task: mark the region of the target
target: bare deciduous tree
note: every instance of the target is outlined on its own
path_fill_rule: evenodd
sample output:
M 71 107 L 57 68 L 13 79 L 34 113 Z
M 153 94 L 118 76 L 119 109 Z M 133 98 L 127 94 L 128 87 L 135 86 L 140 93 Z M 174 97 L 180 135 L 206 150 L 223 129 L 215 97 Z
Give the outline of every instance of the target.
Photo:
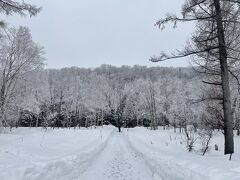
M 25 27 L 20 27 L 18 28 L 3 29 L 5 33 L 2 38 L 0 46 L 0 107 L 1 115 L 0 119 L 2 120 L 5 108 L 10 98 L 13 94 L 15 89 L 16 84 L 19 78 L 27 72 L 31 71 L 37 68 L 42 67 L 44 59 L 43 56 L 44 52 L 43 51 L 43 47 L 40 46 L 32 40 L 31 34 L 29 29 Z

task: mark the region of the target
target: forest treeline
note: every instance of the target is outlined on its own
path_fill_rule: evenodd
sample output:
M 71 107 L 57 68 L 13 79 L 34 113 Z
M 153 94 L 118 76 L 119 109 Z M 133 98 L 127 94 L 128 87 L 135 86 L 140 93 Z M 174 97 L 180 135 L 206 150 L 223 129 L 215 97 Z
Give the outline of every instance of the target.
M 222 129 L 221 112 L 221 105 L 205 99 L 209 94 L 216 93 L 216 91 L 202 83 L 204 76 L 196 72 L 191 68 L 148 67 L 140 66 L 129 67 L 129 66 L 116 67 L 109 65 L 102 65 L 101 67 L 93 69 L 88 69 L 75 67 L 59 69 L 39 69 L 27 73 L 19 79 L 16 85 L 15 90 L 6 106 L 7 108 L 5 119 L 3 123 L 6 126 L 16 127 L 20 126 L 27 127 L 82 127 L 97 126 L 105 124 L 112 124 L 118 127 L 126 127 L 145 126 L 155 130 L 159 126 L 172 126 L 176 128 L 184 128 L 188 125 L 193 125 L 196 129 L 205 126 L 217 129 Z M 239 109 L 236 105 L 235 112 L 236 116 L 236 129 L 239 129 L 238 113 Z M 233 103 L 238 104 L 238 93 L 233 89 L 234 98 Z

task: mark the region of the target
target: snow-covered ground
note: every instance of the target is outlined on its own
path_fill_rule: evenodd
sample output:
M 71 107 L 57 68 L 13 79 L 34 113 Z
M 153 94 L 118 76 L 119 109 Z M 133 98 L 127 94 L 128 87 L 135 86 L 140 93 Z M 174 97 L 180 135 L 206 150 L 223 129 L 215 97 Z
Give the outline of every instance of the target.
M 101 152 L 108 140 L 113 130 L 113 127 L 103 127 L 105 128 L 91 129 L 58 129 L 52 130 L 50 128 L 46 131 L 41 128 L 23 128 L 13 129 L 13 133 L 4 134 L 0 134 L 0 180 L 52 180 L 57 179 L 55 180 L 65 179 L 63 180 L 77 179 L 81 173 L 87 169 L 92 163 L 94 158 Z
M 130 147 L 127 142 L 124 134 L 115 132 L 112 136 L 104 151 L 102 153 L 96 160 L 93 166 L 83 173 L 84 174 L 78 178 L 84 180 L 154 180 L 160 180 L 161 178 L 156 176 L 154 177 L 152 172 L 150 168 L 146 165 L 141 156 L 140 156 L 134 151 Z
M 229 156 L 224 156 L 223 149 L 223 134 L 220 132 L 215 132 L 211 144 L 210 151 L 203 157 L 199 151 L 198 143 L 194 146 L 196 146 L 195 151 L 190 153 L 186 151 L 186 146 L 184 140 L 183 134 L 178 133 L 174 133 L 173 130 L 161 130 L 153 131 L 143 128 L 136 128 L 125 131 L 130 146 L 143 157 L 148 165 L 154 169 L 154 173 L 162 177 L 162 179 L 171 180 L 240 180 L 240 137 L 235 137 L 235 153 L 232 158 L 232 161 L 229 161 Z M 216 144 L 219 146 L 219 151 L 215 151 L 213 146 Z
M 49 129 L 46 131 L 40 128 L 22 128 L 14 129 L 12 133 L 0 134 L 0 180 L 191 180 L 240 180 L 240 138 L 235 136 L 235 148 L 236 152 L 233 156 L 232 162 L 228 160 L 228 156 L 223 156 L 223 135 L 216 132 L 214 137 L 211 142 L 211 146 L 218 144 L 220 150 L 216 152 L 213 148 L 203 157 L 196 146 L 195 151 L 190 153 L 186 151 L 182 134 L 173 132 L 172 130 L 163 130 L 151 131 L 145 128 L 124 129 L 122 133 L 118 133 L 116 128 L 109 126 L 103 128 L 81 129 Z

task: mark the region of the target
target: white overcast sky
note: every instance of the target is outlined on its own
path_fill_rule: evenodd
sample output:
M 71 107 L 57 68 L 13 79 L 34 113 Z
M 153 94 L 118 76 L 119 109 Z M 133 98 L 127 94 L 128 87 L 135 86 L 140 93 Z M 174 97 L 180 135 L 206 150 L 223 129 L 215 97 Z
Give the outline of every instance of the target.
M 158 63 L 156 64 L 148 61 L 150 56 L 157 55 L 163 50 L 169 52 L 176 49 L 181 49 L 184 45 L 193 29 L 191 24 L 179 25 L 178 29 L 172 29 L 171 26 L 165 30 L 161 32 L 154 24 L 159 18 L 164 17 L 167 12 L 180 14 L 181 10 L 181 6 L 184 0 L 29 0 L 25 2 L 31 2 L 40 6 L 44 9 L 37 17 L 29 18 L 23 18 L 18 16 L 8 17 L 6 21 L 15 26 L 22 25 L 30 27 L 34 40 L 45 47 L 48 68 L 56 68 L 76 66 L 83 67 L 96 67 L 102 64 L 110 64 L 118 66 L 125 65 L 133 65 L 137 64 L 151 66 L 188 66 L 186 59 Z

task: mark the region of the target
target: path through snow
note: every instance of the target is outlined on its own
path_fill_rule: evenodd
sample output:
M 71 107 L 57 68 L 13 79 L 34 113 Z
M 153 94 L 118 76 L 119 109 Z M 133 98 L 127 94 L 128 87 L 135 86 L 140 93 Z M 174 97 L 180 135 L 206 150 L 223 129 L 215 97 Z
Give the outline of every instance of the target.
M 95 179 L 102 180 L 153 180 L 155 179 L 152 175 L 151 171 L 145 164 L 141 157 L 136 154 L 129 146 L 126 140 L 124 135 L 120 133 L 114 133 L 103 151 L 95 160 L 92 166 L 87 169 L 82 175 L 79 179 L 84 180 L 97 180 Z M 159 178 L 156 179 L 159 180 Z

